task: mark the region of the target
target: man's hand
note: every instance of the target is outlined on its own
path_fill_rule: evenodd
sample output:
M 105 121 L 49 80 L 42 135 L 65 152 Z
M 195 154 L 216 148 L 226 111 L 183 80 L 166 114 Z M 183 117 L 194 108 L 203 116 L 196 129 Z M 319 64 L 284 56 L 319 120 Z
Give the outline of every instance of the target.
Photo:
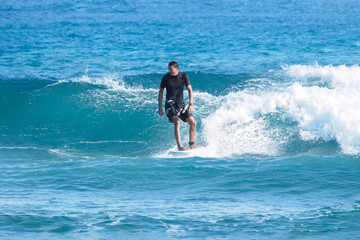
M 160 116 L 163 116 L 163 112 L 162 105 L 163 94 L 164 88 L 161 88 L 160 86 L 158 97 L 158 112 Z
M 189 109 L 188 112 L 191 113 L 193 112 L 193 105 L 189 105 Z

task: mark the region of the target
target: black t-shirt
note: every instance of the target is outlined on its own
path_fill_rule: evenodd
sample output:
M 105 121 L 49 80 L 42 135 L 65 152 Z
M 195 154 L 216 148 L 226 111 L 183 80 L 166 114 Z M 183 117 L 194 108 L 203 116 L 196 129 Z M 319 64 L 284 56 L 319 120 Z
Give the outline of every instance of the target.
M 190 85 L 190 81 L 186 73 L 180 72 L 175 76 L 171 76 L 170 73 L 167 74 L 162 78 L 160 88 L 166 88 L 166 99 L 175 101 L 179 103 L 183 102 L 183 94 L 184 86 L 186 86 Z

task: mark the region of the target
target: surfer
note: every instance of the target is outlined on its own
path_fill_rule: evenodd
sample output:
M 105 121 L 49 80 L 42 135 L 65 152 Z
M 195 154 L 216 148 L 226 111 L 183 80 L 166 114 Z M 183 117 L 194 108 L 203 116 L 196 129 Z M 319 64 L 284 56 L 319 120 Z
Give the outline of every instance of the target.
M 189 78 L 186 73 L 179 72 L 179 64 L 175 61 L 171 61 L 168 65 L 169 73 L 162 77 L 158 98 L 158 112 L 160 116 L 163 116 L 162 102 L 164 89 L 166 88 L 165 112 L 170 122 L 174 123 L 174 132 L 177 145 L 179 151 L 185 151 L 199 146 L 194 144 L 195 135 L 196 131 L 196 122 L 192 115 L 193 107 L 193 93 Z M 179 119 L 186 122 L 190 125 L 189 136 L 189 148 L 183 147 L 180 140 L 180 123 Z M 189 105 L 185 105 L 183 98 L 184 85 L 187 89 L 189 94 Z

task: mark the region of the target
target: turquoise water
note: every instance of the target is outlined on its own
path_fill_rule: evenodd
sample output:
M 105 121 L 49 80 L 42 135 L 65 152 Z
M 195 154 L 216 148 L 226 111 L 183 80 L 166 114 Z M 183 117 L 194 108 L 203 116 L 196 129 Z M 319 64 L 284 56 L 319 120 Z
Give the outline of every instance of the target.
M 184 1 L 180 2 L 156 1 L 36 1 L 0 2 L 0 239 L 327 239 L 357 239 L 360 235 L 360 161 L 360 107 L 359 26 L 359 1 L 237 1 Z M 169 60 L 178 60 L 181 70 L 188 74 L 194 91 L 195 107 L 194 116 L 198 124 L 196 143 L 207 145 L 186 155 L 174 154 L 175 144 L 172 125 L 157 113 L 157 95 L 161 78 L 166 73 Z M 182 124 L 181 137 L 185 147 L 188 140 L 188 126 Z

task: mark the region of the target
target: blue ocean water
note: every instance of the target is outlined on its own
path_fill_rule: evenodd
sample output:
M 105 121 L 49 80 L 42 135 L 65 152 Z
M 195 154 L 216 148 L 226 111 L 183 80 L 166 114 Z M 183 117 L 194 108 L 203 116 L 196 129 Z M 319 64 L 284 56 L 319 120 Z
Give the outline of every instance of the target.
M 359 49 L 360 1 L 230 1 L 56 1 L 50 0 L 28 1 L 0 1 L 0 239 L 349 239 L 358 239 L 360 235 L 360 122 L 360 84 Z M 175 154 L 173 126 L 157 114 L 157 96 L 161 78 L 167 71 L 167 63 L 177 59 L 181 71 L 188 73 L 194 91 L 195 107 L 194 116 L 198 124 L 196 142 L 207 146 L 187 154 Z M 188 126 L 182 123 L 181 138 L 185 146 L 188 141 Z

